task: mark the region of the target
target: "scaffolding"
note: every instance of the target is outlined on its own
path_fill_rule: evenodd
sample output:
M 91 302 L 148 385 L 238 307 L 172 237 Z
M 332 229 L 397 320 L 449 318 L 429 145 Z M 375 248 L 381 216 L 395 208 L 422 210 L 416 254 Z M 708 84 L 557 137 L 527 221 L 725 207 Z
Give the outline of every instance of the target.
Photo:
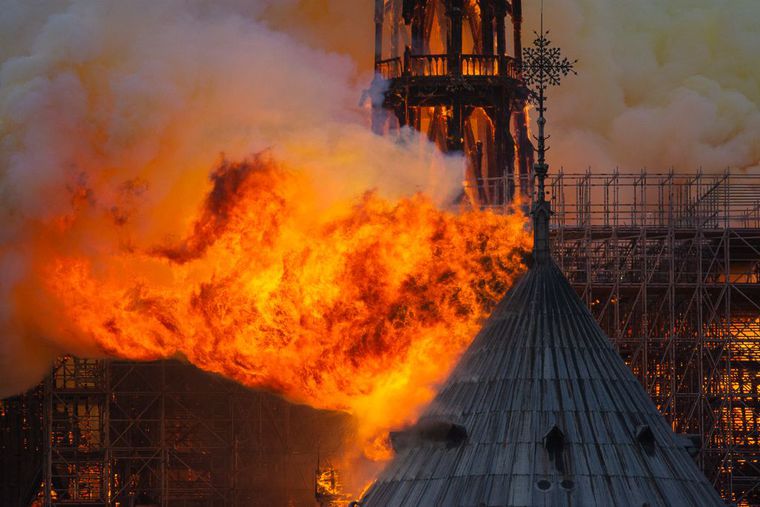
M 3 505 L 28 507 L 32 502 L 42 479 L 43 439 L 42 415 L 43 397 L 42 389 L 37 388 L 24 395 L 0 400 L 0 496 Z
M 339 456 L 353 422 L 343 413 L 321 411 L 288 402 L 270 393 L 249 390 L 228 380 L 177 361 L 135 362 L 61 357 L 43 384 L 25 395 L 3 401 L 2 426 L 3 473 L 19 468 L 14 476 L 3 475 L 3 505 L 88 506 L 151 506 L 206 507 L 290 505 L 311 507 L 314 500 L 314 469 L 320 457 Z
M 698 463 L 726 500 L 742 505 L 760 505 L 760 210 L 760 174 L 655 174 L 649 173 L 571 174 L 561 171 L 551 177 L 548 191 L 554 213 L 552 220 L 553 256 L 674 429 L 701 442 Z

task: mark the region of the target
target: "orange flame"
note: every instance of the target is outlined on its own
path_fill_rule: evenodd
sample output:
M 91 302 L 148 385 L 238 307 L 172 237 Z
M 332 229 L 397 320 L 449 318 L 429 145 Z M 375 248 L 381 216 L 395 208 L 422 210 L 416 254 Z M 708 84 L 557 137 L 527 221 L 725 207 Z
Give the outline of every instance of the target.
M 228 376 L 244 384 L 276 390 L 294 400 L 322 408 L 346 410 L 356 415 L 366 456 L 378 460 L 390 456 L 384 437 L 389 429 L 409 422 L 432 396 L 435 385 L 442 380 L 472 338 L 480 323 L 523 267 L 522 256 L 531 242 L 521 214 L 506 216 L 476 212 L 457 214 L 441 211 L 422 195 L 391 202 L 369 192 L 355 202 L 321 203 L 316 185 L 303 174 L 279 166 L 263 154 L 241 164 L 222 163 L 213 176 L 213 186 L 188 235 L 143 252 L 127 245 L 103 259 L 79 253 L 59 254 L 45 262 L 44 282 L 72 336 L 92 342 L 107 355 L 139 361 L 179 355 L 203 369 Z M 64 234 L 68 224 L 57 224 Z

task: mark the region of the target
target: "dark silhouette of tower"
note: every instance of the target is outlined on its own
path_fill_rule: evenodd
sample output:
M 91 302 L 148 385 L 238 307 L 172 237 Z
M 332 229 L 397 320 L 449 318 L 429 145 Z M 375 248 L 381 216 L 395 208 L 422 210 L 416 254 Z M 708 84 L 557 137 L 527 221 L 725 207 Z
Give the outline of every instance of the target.
M 513 201 L 518 187 L 521 194 L 527 196 L 531 187 L 530 169 L 533 161 L 533 148 L 528 135 L 526 106 L 528 95 L 520 76 L 521 34 L 522 13 L 521 0 L 375 0 L 375 66 L 377 75 L 374 88 L 384 92 L 375 94 L 373 105 L 373 129 L 380 135 L 407 125 L 424 133 L 445 152 L 465 152 L 467 162 L 465 195 L 468 201 L 478 207 L 499 206 Z M 507 20 L 511 26 L 511 44 L 507 36 Z

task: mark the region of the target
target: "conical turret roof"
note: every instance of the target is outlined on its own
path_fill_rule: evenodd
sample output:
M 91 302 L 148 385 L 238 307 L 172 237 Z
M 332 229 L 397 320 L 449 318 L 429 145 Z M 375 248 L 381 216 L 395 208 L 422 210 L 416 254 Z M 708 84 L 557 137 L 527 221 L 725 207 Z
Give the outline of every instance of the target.
M 367 507 L 426 506 L 713 506 L 724 505 L 684 447 L 684 439 L 674 433 L 556 265 L 549 259 L 535 264 L 506 295 L 459 362 L 442 389 L 414 427 L 393 437 L 397 453 L 360 504 Z

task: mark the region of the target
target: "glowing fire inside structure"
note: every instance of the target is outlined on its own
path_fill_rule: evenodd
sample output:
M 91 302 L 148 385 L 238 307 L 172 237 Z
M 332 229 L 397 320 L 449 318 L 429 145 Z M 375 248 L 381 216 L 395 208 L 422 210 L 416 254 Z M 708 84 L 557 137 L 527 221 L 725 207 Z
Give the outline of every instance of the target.
M 530 173 L 533 160 L 533 149 L 528 131 L 527 92 L 520 78 L 522 11 L 521 0 L 387 0 L 375 0 L 375 68 L 378 78 L 373 86 L 373 129 L 381 134 L 408 126 L 424 133 L 444 152 L 465 152 L 467 159 L 465 189 L 467 200 L 475 207 L 497 207 L 530 194 Z M 507 19 L 511 22 L 511 55 L 508 54 Z

